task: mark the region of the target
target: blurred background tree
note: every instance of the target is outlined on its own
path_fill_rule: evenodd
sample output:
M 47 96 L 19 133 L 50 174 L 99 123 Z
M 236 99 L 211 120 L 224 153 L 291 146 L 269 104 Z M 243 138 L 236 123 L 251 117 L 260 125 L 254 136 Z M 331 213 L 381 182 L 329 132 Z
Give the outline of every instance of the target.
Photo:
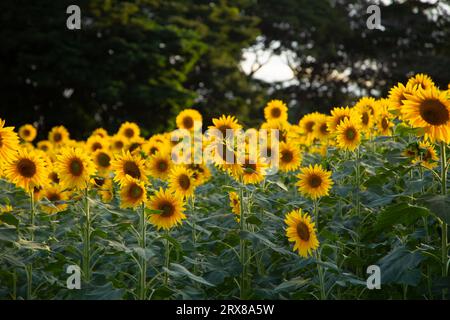
M 334 106 L 350 104 L 363 95 L 385 96 L 389 87 L 417 72 L 427 73 L 442 87 L 446 87 L 450 77 L 450 18 L 448 1 L 384 1 L 381 5 L 381 21 L 386 30 L 369 30 L 366 26 L 368 1 L 330 0 L 311 1 L 307 0 L 127 0 L 41 1 L 17 0 L 1 2 L 0 7 L 0 73 L 0 93 L 2 97 L 0 117 L 15 125 L 36 121 L 42 135 L 54 125 L 65 124 L 76 138 L 84 138 L 95 128 L 101 126 L 113 133 L 122 121 L 136 121 L 143 127 L 145 135 L 173 128 L 173 119 L 179 110 L 188 107 L 199 108 L 206 120 L 224 113 L 236 115 L 247 124 L 255 124 L 262 118 L 261 111 L 268 99 L 280 98 L 289 103 L 291 121 L 296 122 L 302 114 L 315 110 L 325 112 Z M 267 59 L 259 59 L 258 55 L 283 57 L 292 77 L 284 82 L 261 78 L 257 76 L 264 68 L 275 75 L 279 72 Z M 71 4 L 80 5 L 82 15 L 82 30 L 71 31 L 66 28 L 66 7 Z M 243 53 L 252 51 L 254 60 L 249 71 L 242 66 Z

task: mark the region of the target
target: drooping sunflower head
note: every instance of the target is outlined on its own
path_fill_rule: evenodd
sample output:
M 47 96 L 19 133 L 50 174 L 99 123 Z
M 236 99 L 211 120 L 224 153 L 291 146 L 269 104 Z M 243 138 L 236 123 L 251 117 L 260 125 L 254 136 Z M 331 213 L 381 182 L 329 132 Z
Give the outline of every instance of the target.
M 88 186 L 90 178 L 96 173 L 95 165 L 91 158 L 84 152 L 84 149 L 78 148 L 65 148 L 57 158 L 55 165 L 56 172 L 58 173 L 62 186 L 67 188 L 82 189 L 86 189 Z
M 0 161 L 7 162 L 11 161 L 15 155 L 17 150 L 19 147 L 19 140 L 18 136 L 14 131 L 14 127 L 5 127 L 5 121 L 0 118 Z
M 121 208 L 135 208 L 143 204 L 146 200 L 147 196 L 147 192 L 144 184 L 142 181 L 132 178 L 128 176 L 125 181 L 120 188 Z
M 229 193 L 229 198 L 231 210 L 236 216 L 236 218 L 235 216 L 237 222 L 240 222 L 240 201 L 239 196 L 236 192 L 232 191 L 230 192 Z
M 100 173 L 104 173 L 108 172 L 111 168 L 111 162 L 113 158 L 112 154 L 110 153 L 108 149 L 98 149 L 93 153 L 92 158 L 96 166 L 98 172 Z
M 146 183 L 148 182 L 146 162 L 138 155 L 133 155 L 128 151 L 123 151 L 121 155 L 116 156 L 116 159 L 111 161 L 111 167 L 115 174 L 114 180 L 120 184 L 126 183 L 127 176 L 130 176 L 132 178 L 140 180 Z
M 281 171 L 286 172 L 293 171 L 297 169 L 301 163 L 301 155 L 299 147 L 292 143 L 288 142 L 281 142 L 279 146 L 279 167 Z
M 10 162 L 6 163 L 4 173 L 8 180 L 28 192 L 32 191 L 36 187 L 46 186 L 48 183 L 47 176 L 48 178 L 48 170 L 46 161 L 41 157 L 39 153 L 20 148 Z
M 296 185 L 303 196 L 308 197 L 312 199 L 317 199 L 321 197 L 329 195 L 329 192 L 333 184 L 331 177 L 331 172 L 324 169 L 321 165 L 316 164 L 313 166 L 305 167 L 301 168 L 301 172 L 297 175 L 298 181 Z
M 129 122 L 124 122 L 119 129 L 118 134 L 122 136 L 126 139 L 129 140 L 136 137 L 140 136 L 140 130 L 139 126 L 135 123 Z
M 48 139 L 55 147 L 59 147 L 64 145 L 69 140 L 70 136 L 68 130 L 63 126 L 57 126 L 52 128 L 48 135 Z
M 148 169 L 151 176 L 163 180 L 167 180 L 172 169 L 174 165 L 171 159 L 170 153 L 165 151 L 161 151 L 163 152 L 158 152 L 150 157 L 148 160 Z
M 404 101 L 405 106 L 403 108 L 403 118 L 408 121 L 411 126 L 415 128 L 423 128 L 425 132 L 425 138 L 434 141 L 443 141 L 449 144 L 450 140 L 450 100 L 445 91 L 441 91 L 434 87 L 429 88 L 431 89 L 423 90 L 419 89 L 414 91 L 412 94 L 406 94 L 407 100 Z
M 183 199 L 168 190 L 161 189 L 149 199 L 147 207 L 153 210 L 158 210 L 159 212 L 150 215 L 150 221 L 158 230 L 162 228 L 163 229 L 168 230 L 172 228 L 177 225 L 181 224 L 183 219 L 187 219 L 184 213 L 184 206 Z
M 288 109 L 286 105 L 283 101 L 279 100 L 272 100 L 270 101 L 269 101 L 264 109 L 264 116 L 267 121 L 276 120 L 288 121 Z
M 111 202 L 114 196 L 114 191 L 113 182 L 112 178 L 99 176 L 95 177 L 91 179 L 91 184 L 94 189 L 97 190 L 98 195 L 99 195 L 104 203 L 108 203 Z
M 67 210 L 68 204 L 65 202 L 69 199 L 68 192 L 64 190 L 61 186 L 54 185 L 45 188 L 40 194 L 41 202 L 40 207 L 42 211 L 48 214 L 53 214 Z M 47 201 L 41 201 L 44 197 Z
M 421 89 L 426 90 L 430 89 L 436 86 L 431 78 L 431 77 L 425 74 L 416 74 L 416 75 L 412 77 L 408 80 L 407 87 L 409 84 L 411 88 L 415 90 L 416 89 Z
M 211 177 L 211 172 L 207 165 L 204 163 L 192 163 L 185 165 L 187 169 L 189 169 L 192 174 L 192 178 L 194 179 L 196 185 L 198 186 L 207 182 Z
M 182 111 L 181 111 L 176 118 L 176 123 L 178 128 L 181 129 L 185 129 L 190 131 L 194 131 L 194 125 L 197 123 L 201 128 L 202 117 L 200 113 L 196 110 L 192 109 L 186 109 Z
M 337 107 L 331 110 L 331 115 L 328 119 L 327 123 L 328 131 L 334 134 L 339 124 L 346 119 L 350 119 L 351 113 L 351 112 L 350 108 L 346 107 Z
M 336 128 L 336 138 L 337 146 L 342 149 L 352 151 L 356 149 L 360 145 L 361 139 L 361 135 L 359 125 L 360 124 L 352 120 L 346 119 Z
M 294 210 L 287 214 L 285 218 L 285 222 L 287 226 L 286 231 L 286 235 L 289 242 L 294 242 L 293 250 L 298 251 L 299 255 L 306 258 L 311 255 L 319 246 L 319 242 L 316 233 L 315 224 L 307 213 L 302 213 L 302 209 L 297 209 L 299 210 Z
M 183 166 L 176 166 L 172 171 L 169 176 L 169 190 L 175 194 L 182 198 L 187 198 L 193 196 L 194 194 L 196 184 L 191 171 Z
M 379 102 L 379 110 L 376 121 L 377 129 L 377 134 L 383 136 L 391 136 L 392 134 L 392 127 L 394 126 L 392 113 L 389 110 L 389 102 L 385 99 L 381 99 Z
M 37 132 L 36 128 L 33 125 L 29 124 L 25 124 L 19 128 L 19 135 L 22 140 L 27 142 L 31 142 L 36 138 Z

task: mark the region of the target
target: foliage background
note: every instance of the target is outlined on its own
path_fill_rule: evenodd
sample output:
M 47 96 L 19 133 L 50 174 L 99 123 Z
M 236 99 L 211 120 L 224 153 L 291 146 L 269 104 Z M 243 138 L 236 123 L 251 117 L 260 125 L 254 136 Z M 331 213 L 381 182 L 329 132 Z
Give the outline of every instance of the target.
M 429 74 L 440 87 L 446 87 L 450 74 L 450 13 L 444 10 L 450 1 L 385 1 L 381 5 L 383 31 L 366 29 L 367 6 L 374 1 L 320 0 L 233 0 L 208 1 L 202 0 L 136 0 L 132 1 L 106 0 L 57 1 L 51 0 L 17 0 L 0 2 L 0 94 L 2 98 L 0 114 L 16 126 L 34 121 L 42 135 L 55 125 L 62 124 L 68 127 L 75 138 L 84 138 L 95 128 L 101 126 L 113 133 L 122 121 L 137 121 L 149 134 L 171 128 L 173 117 L 184 107 L 198 108 L 207 119 L 225 112 L 235 115 L 246 124 L 253 125 L 259 121 L 261 111 L 268 99 L 280 98 L 289 102 L 291 122 L 313 110 L 326 111 L 335 106 L 353 103 L 357 97 L 367 94 L 375 96 L 385 95 L 388 88 L 414 73 L 423 72 Z M 256 46 L 273 54 L 288 53 L 289 64 L 294 74 L 292 81 L 266 83 L 243 71 L 240 64 L 244 49 Z M 79 4 L 82 14 L 82 31 L 69 31 L 66 27 L 66 7 L 71 4 Z M 259 70 L 256 63 L 253 70 Z

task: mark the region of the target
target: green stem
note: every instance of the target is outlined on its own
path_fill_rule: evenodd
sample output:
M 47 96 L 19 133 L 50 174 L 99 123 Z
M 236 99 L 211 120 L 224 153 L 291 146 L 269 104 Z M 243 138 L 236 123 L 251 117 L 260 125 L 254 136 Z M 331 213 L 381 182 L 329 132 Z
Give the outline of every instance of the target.
M 196 225 L 195 206 L 195 199 L 193 196 L 190 202 L 189 201 L 190 204 L 192 224 L 192 237 L 193 243 L 194 257 L 193 257 L 195 262 L 193 268 L 194 274 L 197 274 L 198 270 L 197 269 L 197 251 L 196 247 L 197 242 Z
M 27 300 L 32 300 L 32 287 L 33 273 L 32 275 L 33 269 L 32 264 L 30 264 L 25 267 L 25 268 L 27 280 Z
M 89 201 L 88 194 L 88 188 L 85 189 L 84 202 L 85 222 L 84 226 L 83 249 L 83 257 L 82 261 L 83 265 L 82 267 L 86 283 L 90 281 L 90 272 L 91 274 L 90 265 L 90 237 L 91 221 Z
M 246 242 L 243 238 L 241 233 L 240 239 L 240 260 L 242 269 L 240 283 L 240 299 L 242 300 L 246 299 Z M 245 227 L 245 221 L 244 198 L 244 189 L 241 183 L 239 192 L 240 192 L 239 199 L 240 197 L 240 233 L 244 232 L 246 228 Z
M 167 236 L 165 243 L 165 266 L 167 270 L 169 269 L 170 263 L 170 243 L 168 239 L 169 234 L 168 230 L 166 234 Z M 169 274 L 166 270 L 164 277 L 164 285 L 167 286 L 168 284 L 169 278 Z
M 32 190 L 30 193 L 30 224 L 31 230 L 30 228 L 31 241 L 34 241 L 35 236 L 34 232 L 35 220 L 35 204 L 34 193 Z
M 442 254 L 442 277 L 446 278 L 448 274 L 447 266 L 448 262 L 448 225 L 444 220 L 440 220 L 441 227 L 442 233 L 442 242 L 441 246 Z M 440 152 L 441 160 L 440 158 L 441 170 L 441 191 L 443 196 L 445 196 L 447 192 L 447 167 L 446 148 L 446 144 L 443 142 L 441 142 L 440 148 Z M 442 289 L 442 298 L 445 299 L 447 293 L 447 289 Z
M 142 209 L 140 217 L 140 245 L 143 250 L 144 257 L 140 256 L 139 263 L 140 261 L 140 271 L 139 300 L 146 300 L 146 282 L 147 264 L 147 260 L 145 259 L 146 251 L 146 237 L 147 221 L 145 213 L 145 204 L 142 204 Z
M 319 250 L 317 250 L 316 253 L 317 266 L 319 278 L 320 288 L 320 298 L 321 300 L 325 300 L 327 299 L 326 295 L 325 284 L 325 277 L 324 279 L 325 274 L 323 269 L 321 265 L 320 266 L 321 258 L 321 254 Z
M 360 147 L 358 146 L 356 150 L 356 165 L 355 169 L 356 173 L 356 213 L 358 218 L 361 218 L 361 210 L 360 191 L 361 185 L 360 164 Z M 360 226 L 359 223 L 356 229 L 356 255 L 357 255 L 359 259 L 361 254 L 360 245 Z M 362 271 L 361 266 L 358 265 L 356 271 L 358 276 L 362 276 Z

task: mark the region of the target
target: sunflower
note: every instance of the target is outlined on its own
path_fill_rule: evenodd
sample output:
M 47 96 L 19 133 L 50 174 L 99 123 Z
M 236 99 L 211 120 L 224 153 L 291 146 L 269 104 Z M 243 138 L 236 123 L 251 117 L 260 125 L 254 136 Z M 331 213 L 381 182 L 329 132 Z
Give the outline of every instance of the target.
M 19 135 L 21 139 L 27 142 L 31 142 L 36 138 L 37 132 L 36 128 L 33 125 L 29 124 L 25 124 L 19 128 Z
M 425 139 L 430 139 L 432 142 L 436 140 L 448 143 L 450 142 L 450 100 L 448 99 L 445 91 L 439 91 L 439 89 L 433 87 L 426 90 L 417 90 L 412 94 L 406 94 L 407 100 L 404 99 L 403 118 L 408 121 L 410 125 L 416 128 L 423 128 L 425 132 Z
M 178 128 L 181 129 L 185 129 L 190 131 L 194 131 L 195 127 L 195 123 L 199 123 L 200 127 L 202 122 L 202 117 L 200 113 L 196 110 L 192 109 L 186 109 L 182 111 L 181 111 L 176 118 L 176 123 Z
M 59 175 L 58 174 L 53 166 L 49 166 L 48 169 L 48 179 L 51 184 L 55 185 L 59 185 L 60 181 Z
M 5 165 L 4 173 L 7 179 L 18 187 L 20 187 L 29 193 L 35 187 L 41 187 L 47 184 L 48 169 L 47 169 L 45 160 L 36 152 L 23 149 L 19 149 L 13 159 Z
M 279 146 L 279 166 L 281 171 L 285 172 L 294 171 L 300 166 L 301 162 L 301 158 L 300 149 L 292 143 L 285 142 L 281 142 Z
M 361 135 L 360 131 L 359 124 L 352 120 L 346 119 L 336 128 L 336 140 L 338 147 L 343 148 L 341 149 L 352 151 L 356 149 L 359 145 L 361 141 Z
M 324 114 L 318 114 L 315 120 L 315 124 L 313 128 L 314 130 L 314 136 L 320 140 L 323 141 L 329 138 L 330 132 L 328 129 L 327 123 L 328 119 L 328 116 Z
M 11 206 L 13 205 L 7 204 L 0 204 L 0 215 L 5 213 L 9 213 L 13 211 L 15 209 Z M 1 225 L 1 220 L 0 223 Z
M 242 128 L 242 127 L 238 122 L 234 116 L 227 116 L 223 115 L 220 118 L 216 118 L 212 119 L 212 121 L 214 125 L 213 126 L 209 126 L 209 129 L 213 130 L 216 129 L 220 131 L 222 135 L 223 138 L 225 138 L 227 133 L 227 130 L 238 130 Z
M 422 141 L 424 142 L 419 142 L 419 150 L 418 154 L 414 160 L 413 159 L 413 163 L 418 164 L 420 164 L 425 167 L 429 169 L 432 169 L 437 166 L 437 162 L 439 158 L 435 149 L 434 146 L 427 141 Z
M 266 107 L 264 109 L 264 115 L 266 120 L 269 121 L 274 120 L 278 120 L 287 121 L 288 119 L 288 109 L 286 105 L 283 101 L 279 100 L 271 100 L 271 101 L 267 103 Z
M 238 194 L 235 192 L 231 191 L 230 193 L 229 191 L 229 197 L 231 210 L 236 216 L 236 221 L 239 222 L 240 222 L 240 200 Z
M 413 90 L 411 84 L 405 86 L 401 83 L 396 84 L 398 85 L 390 89 L 388 98 L 389 104 L 389 110 L 391 111 L 398 116 L 401 117 L 402 109 L 404 105 L 403 100 L 407 100 L 406 99 L 405 93 L 411 93 Z
M 53 146 L 51 142 L 47 140 L 42 140 L 37 143 L 37 148 L 45 152 L 50 152 L 53 148 Z
M 98 150 L 104 150 L 109 148 L 108 144 L 108 140 L 101 137 L 97 135 L 92 135 L 94 136 L 89 137 L 86 142 L 86 148 L 89 153 L 93 153 L 97 151 Z
M 318 112 L 314 112 L 306 115 L 301 118 L 299 122 L 299 126 L 302 134 L 307 137 L 307 141 L 311 141 L 315 136 L 315 126 L 317 121 L 320 114 Z
M 14 131 L 14 127 L 4 127 L 5 121 L 0 118 L 0 161 L 7 162 L 11 161 L 15 155 L 19 146 L 19 139 L 17 135 Z
M 206 183 L 211 177 L 211 172 L 207 165 L 204 163 L 195 164 L 197 163 L 186 164 L 186 168 L 190 170 L 192 174 L 192 178 L 194 179 L 196 185 L 200 185 Z
M 100 138 L 107 139 L 109 138 L 109 135 L 107 131 L 103 128 L 98 128 L 96 129 L 92 132 L 91 136 L 99 136 Z
M 337 107 L 331 110 L 331 116 L 328 118 L 327 125 L 329 132 L 334 133 L 336 130 L 339 124 L 345 119 L 350 119 L 351 114 L 351 110 L 347 107 L 343 108 L 344 107 Z
M 113 199 L 114 195 L 113 181 L 112 178 L 107 178 L 99 176 L 92 179 L 91 178 L 91 183 L 94 188 L 95 189 L 96 189 L 101 198 L 104 203 L 109 203 Z
M 117 183 L 122 184 L 126 182 L 126 177 L 129 176 L 136 179 L 140 180 L 146 183 L 148 182 L 147 171 L 145 160 L 138 156 L 133 155 L 128 151 L 123 151 L 121 155 L 117 156 L 116 159 L 111 161 L 111 165 L 112 169 L 115 173 L 114 181 L 119 182 Z
M 190 170 L 183 166 L 176 166 L 172 171 L 169 176 L 169 191 L 170 191 L 182 198 L 186 198 L 190 197 L 194 195 L 195 187 L 195 182 L 193 178 L 192 173 Z
M 142 150 L 144 154 L 148 157 L 150 157 L 160 152 L 164 152 L 169 153 L 170 149 L 170 147 L 162 142 L 155 140 L 150 139 L 149 141 L 145 142 L 142 146 Z
M 140 129 L 138 125 L 134 123 L 128 122 L 126 122 L 122 124 L 118 132 L 118 135 L 120 135 L 129 140 L 133 138 L 138 137 L 140 134 Z
M 265 122 L 261 125 L 261 129 L 269 131 L 267 133 L 267 137 L 271 138 L 272 132 L 272 130 L 276 130 L 278 134 L 278 140 L 281 141 L 286 141 L 292 126 L 289 122 L 282 120 L 270 120 L 266 122 Z
M 256 159 L 252 159 L 246 154 L 243 164 L 238 164 L 228 171 L 237 181 L 241 181 L 245 184 L 256 184 L 261 182 L 264 178 L 266 172 L 265 170 L 267 166 L 266 164 L 262 162 L 260 158 L 256 157 Z
M 287 214 L 285 218 L 285 222 L 287 226 L 286 231 L 286 235 L 289 242 L 294 242 L 295 244 L 293 250 L 297 250 L 300 256 L 307 258 L 310 255 L 319 247 L 319 242 L 316 233 L 315 224 L 307 213 L 302 213 L 302 209 L 297 209 L 299 210 L 294 210 Z
M 377 107 L 377 103 L 375 99 L 366 97 L 362 97 L 351 111 L 351 119 L 358 122 L 361 130 L 368 133 L 372 130 L 374 125 L 376 114 Z
M 117 134 L 110 138 L 110 148 L 112 152 L 117 153 L 122 152 L 126 147 L 128 143 L 127 139 L 121 135 L 119 135 Z
M 303 195 L 311 198 L 315 200 L 316 199 L 323 196 L 327 196 L 331 187 L 332 187 L 333 183 L 331 179 L 331 172 L 323 169 L 321 165 L 316 164 L 313 166 L 305 167 L 301 168 L 301 172 L 296 176 L 299 180 L 296 185 L 299 189 L 299 192 Z
M 166 152 L 159 152 L 152 156 L 148 160 L 148 169 L 151 176 L 158 179 L 165 180 L 168 178 L 171 171 L 173 167 L 173 163 L 170 156 L 170 153 Z
M 92 157 L 93 160 L 99 173 L 104 173 L 108 172 L 111 168 L 111 162 L 113 158 L 112 154 L 106 149 L 100 149 L 96 151 L 95 151 Z
M 52 128 L 48 135 L 48 139 L 54 146 L 58 147 L 62 146 L 68 142 L 70 136 L 68 130 L 63 126 L 58 126 Z
M 121 203 L 120 208 L 135 208 L 142 204 L 146 201 L 147 194 L 145 186 L 143 182 L 139 180 L 132 178 L 128 176 L 125 182 L 121 185 L 120 192 Z
M 383 99 L 378 102 L 380 103 L 379 110 L 376 122 L 377 126 L 377 133 L 378 135 L 387 136 L 391 136 L 392 134 L 392 126 L 393 128 L 394 124 L 392 121 L 392 115 L 389 111 L 389 103 L 387 99 Z
M 172 193 L 168 190 L 164 190 L 161 188 L 158 192 L 150 198 L 147 205 L 149 209 L 156 210 L 160 211 L 160 213 L 155 213 L 150 215 L 150 221 L 158 230 L 163 229 L 168 230 L 177 225 L 182 223 L 182 220 L 187 218 L 184 213 L 184 205 L 183 200 Z
M 427 90 L 432 88 L 436 86 L 435 85 L 432 79 L 428 75 L 422 74 L 416 74 L 416 75 L 410 78 L 407 83 L 407 87 L 408 85 L 413 89 L 420 89 Z
M 136 155 L 141 153 L 143 146 L 143 145 L 147 143 L 147 141 L 143 138 L 139 136 L 131 139 L 130 138 L 127 148 L 125 149 L 131 152 L 129 153 Z
M 51 203 L 41 203 L 40 207 L 42 211 L 48 214 L 53 214 L 67 210 L 68 204 L 64 202 L 69 199 L 68 192 L 63 190 L 61 186 L 56 186 L 51 186 L 44 189 L 40 195 L 40 198 L 45 198 Z
M 92 176 L 96 173 L 95 166 L 91 158 L 87 156 L 83 149 L 79 148 L 66 148 L 62 150 L 61 154 L 57 156 L 57 161 L 55 165 L 56 170 L 60 178 L 62 186 L 68 188 L 83 189 L 87 188 L 91 176 Z

